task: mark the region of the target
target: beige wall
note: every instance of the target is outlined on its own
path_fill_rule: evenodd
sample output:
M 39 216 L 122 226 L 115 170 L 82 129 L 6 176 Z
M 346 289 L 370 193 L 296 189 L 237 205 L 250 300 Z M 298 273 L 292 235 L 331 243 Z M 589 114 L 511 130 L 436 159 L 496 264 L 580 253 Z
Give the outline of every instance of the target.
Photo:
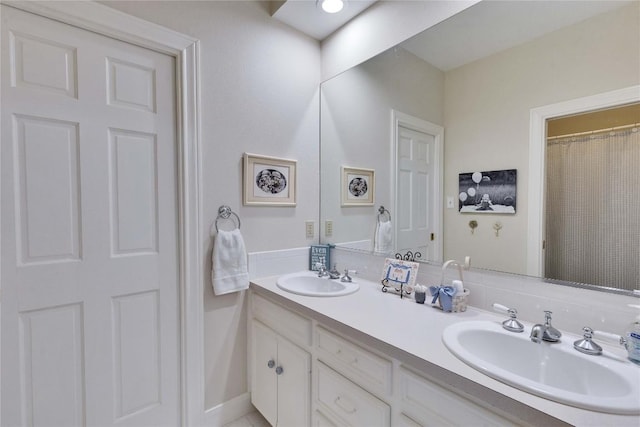
M 640 2 L 550 34 L 531 42 L 448 72 L 445 78 L 445 195 L 458 197 L 458 173 L 483 170 L 518 169 L 517 214 L 510 216 L 459 214 L 456 209 L 445 209 L 445 258 L 461 259 L 466 255 L 471 255 L 476 264 L 508 272 L 526 272 L 529 114 L 533 108 L 640 84 L 640 38 L 638 33 L 640 14 Z M 496 238 L 492 226 L 495 221 L 503 222 L 500 237 Z M 469 220 L 478 220 L 479 226 L 472 235 L 468 226 Z
M 201 119 L 203 222 L 202 245 L 204 260 L 204 291 L 205 405 L 209 408 L 238 396 L 247 391 L 246 340 L 246 310 L 243 295 L 214 296 L 210 284 L 210 258 L 212 243 L 208 229 L 216 217 L 218 206 L 228 204 L 242 218 L 242 230 L 248 252 L 308 246 L 312 241 L 305 238 L 304 220 L 318 220 L 318 87 L 320 79 L 320 50 L 318 42 L 271 18 L 268 11 L 268 2 L 244 1 L 206 1 L 115 2 L 107 1 L 106 5 L 197 38 L 201 41 Z M 243 207 L 241 196 L 241 156 L 246 152 L 298 159 L 297 208 Z
M 576 115 L 558 118 L 547 121 L 547 136 L 552 137 L 561 136 L 575 133 L 605 130 L 609 130 L 614 127 L 634 125 L 640 123 L 640 103 L 634 104 Z

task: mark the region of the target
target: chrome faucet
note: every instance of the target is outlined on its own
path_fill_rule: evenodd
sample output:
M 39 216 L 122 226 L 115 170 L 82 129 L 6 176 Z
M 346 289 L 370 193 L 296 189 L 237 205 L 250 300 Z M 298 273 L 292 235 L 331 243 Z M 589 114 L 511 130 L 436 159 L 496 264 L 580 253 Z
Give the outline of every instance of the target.
M 318 271 L 318 277 L 322 277 L 329 276 L 329 273 L 323 263 L 318 262 L 315 265 Z
M 337 269 L 337 267 L 335 263 L 334 266 L 332 270 L 328 271 L 328 275 L 329 279 L 336 279 L 340 278 L 340 273 Z
M 533 326 L 531 332 L 530 337 L 533 342 L 538 343 L 545 341 L 553 343 L 555 342 L 559 342 L 561 337 L 562 333 L 551 325 L 551 311 L 545 311 L 545 324 L 537 324 Z

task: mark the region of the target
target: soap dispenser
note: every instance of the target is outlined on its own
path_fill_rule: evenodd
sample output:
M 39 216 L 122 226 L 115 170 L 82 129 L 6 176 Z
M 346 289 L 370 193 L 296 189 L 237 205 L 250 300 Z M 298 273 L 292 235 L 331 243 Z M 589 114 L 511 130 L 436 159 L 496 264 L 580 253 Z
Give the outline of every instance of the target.
M 631 361 L 635 363 L 640 364 L 640 313 L 636 317 L 635 321 L 628 326 L 624 334 L 624 345 L 628 352 L 628 357 Z M 640 305 L 629 304 L 629 307 L 640 309 Z

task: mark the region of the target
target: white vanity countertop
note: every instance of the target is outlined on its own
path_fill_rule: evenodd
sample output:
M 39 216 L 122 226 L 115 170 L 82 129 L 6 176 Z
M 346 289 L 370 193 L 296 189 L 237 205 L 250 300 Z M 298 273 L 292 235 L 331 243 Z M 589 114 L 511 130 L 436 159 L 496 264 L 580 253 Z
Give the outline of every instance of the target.
M 616 415 L 590 411 L 558 403 L 530 394 L 491 378 L 470 367 L 450 353 L 441 340 L 443 330 L 448 326 L 459 321 L 476 320 L 486 320 L 501 322 L 507 317 L 470 307 L 464 313 L 445 313 L 430 306 L 430 299 L 428 294 L 426 304 L 416 304 L 412 298 L 400 299 L 399 295 L 381 292 L 381 285 L 360 278 L 355 279 L 360 285 L 360 290 L 353 294 L 339 297 L 308 297 L 287 292 L 277 287 L 276 282 L 277 276 L 252 280 L 252 289 L 259 293 L 273 296 L 278 301 L 295 309 L 314 312 L 360 332 L 410 355 L 435 365 L 565 422 L 575 425 L 588 426 L 640 426 L 640 416 Z M 604 344 L 604 349 L 622 355 L 627 354 L 623 349 Z M 573 340 L 581 338 L 570 334 L 565 334 L 565 339 Z M 530 330 L 531 325 L 524 322 L 526 329 Z

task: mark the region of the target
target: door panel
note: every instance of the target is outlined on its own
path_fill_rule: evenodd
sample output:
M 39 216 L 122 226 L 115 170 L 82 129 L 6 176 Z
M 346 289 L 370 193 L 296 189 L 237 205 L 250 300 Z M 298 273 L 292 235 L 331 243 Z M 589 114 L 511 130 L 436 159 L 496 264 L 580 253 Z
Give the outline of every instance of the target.
M 275 426 L 278 420 L 278 378 L 275 371 L 276 364 L 278 360 L 278 348 L 277 335 L 270 329 L 259 322 L 254 320 L 252 323 L 252 343 L 253 347 L 252 351 L 251 382 L 251 399 L 252 403 L 272 426 Z
M 310 425 L 310 411 L 311 394 L 310 390 L 311 358 L 307 352 L 282 337 L 278 337 L 278 366 L 282 368 L 281 374 L 277 375 L 278 381 L 277 387 L 278 409 L 278 427 L 294 427 Z
M 177 155 L 175 145 L 175 99 L 173 58 L 2 5 L 2 93 L 0 170 L 2 174 L 1 191 L 2 374 L 2 425 L 133 425 L 174 426 L 180 423 L 179 366 L 179 300 L 177 257 Z
M 23 414 L 24 425 L 44 425 L 61 426 L 82 425 L 83 419 L 84 395 L 83 391 L 84 377 L 82 322 L 82 307 L 79 303 L 70 305 L 24 312 L 20 316 L 20 336 L 22 345 L 21 370 L 23 388 L 21 397 L 24 403 Z M 56 393 L 48 392 L 53 384 L 56 388 Z M 3 407 L 3 413 L 10 409 Z

